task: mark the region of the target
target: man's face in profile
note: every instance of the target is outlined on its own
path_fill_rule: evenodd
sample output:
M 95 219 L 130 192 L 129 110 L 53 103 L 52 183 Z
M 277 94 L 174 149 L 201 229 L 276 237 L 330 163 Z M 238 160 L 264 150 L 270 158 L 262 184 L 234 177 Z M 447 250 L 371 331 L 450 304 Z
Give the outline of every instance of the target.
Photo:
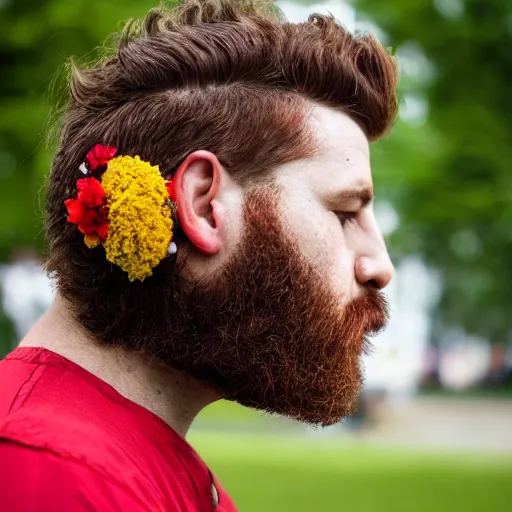
M 368 337 L 384 326 L 387 314 L 385 301 L 379 291 L 392 277 L 393 269 L 371 208 L 373 195 L 368 142 L 362 130 L 348 116 L 326 108 L 314 108 L 308 122 L 318 142 L 318 152 L 312 157 L 277 168 L 273 185 L 253 189 L 243 195 L 241 232 L 232 234 L 240 239 L 223 265 L 208 275 L 198 276 L 180 291 L 178 311 L 170 318 L 169 337 L 182 339 L 181 347 L 188 347 L 179 354 L 167 354 L 165 345 L 159 355 L 212 385 L 225 397 L 249 406 L 312 423 L 329 425 L 352 412 L 362 380 L 360 362 Z

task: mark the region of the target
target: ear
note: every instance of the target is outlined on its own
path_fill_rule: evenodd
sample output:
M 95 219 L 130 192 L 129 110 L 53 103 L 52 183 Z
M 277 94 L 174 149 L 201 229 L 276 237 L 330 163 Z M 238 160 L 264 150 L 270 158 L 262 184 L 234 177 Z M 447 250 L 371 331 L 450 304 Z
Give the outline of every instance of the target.
M 208 151 L 202 150 L 191 153 L 179 167 L 172 180 L 177 206 L 177 213 L 180 226 L 190 241 L 202 252 L 208 255 L 214 255 L 220 251 L 222 244 L 221 230 L 223 221 L 222 207 L 217 200 L 222 173 L 222 167 L 216 156 Z

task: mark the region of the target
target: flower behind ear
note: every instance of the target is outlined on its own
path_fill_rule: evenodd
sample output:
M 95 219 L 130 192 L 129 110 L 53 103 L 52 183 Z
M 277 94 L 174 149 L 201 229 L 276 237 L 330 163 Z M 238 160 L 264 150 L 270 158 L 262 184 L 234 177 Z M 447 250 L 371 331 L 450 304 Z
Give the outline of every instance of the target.
M 138 280 L 142 281 L 153 274 L 153 269 L 165 258 L 176 253 L 177 247 L 173 240 L 173 218 L 176 214 L 176 208 L 173 184 L 162 177 L 158 167 L 141 160 L 139 156 L 132 157 L 127 155 L 115 157 L 118 149 L 97 144 L 87 155 L 79 170 L 89 177 L 77 180 L 77 197 L 64 201 L 68 214 L 68 222 L 76 224 L 80 232 L 84 234 L 84 241 L 87 247 L 92 249 L 102 244 L 105 250 L 107 260 L 117 265 L 127 273 L 130 281 Z M 92 172 L 99 169 L 95 177 L 91 177 Z

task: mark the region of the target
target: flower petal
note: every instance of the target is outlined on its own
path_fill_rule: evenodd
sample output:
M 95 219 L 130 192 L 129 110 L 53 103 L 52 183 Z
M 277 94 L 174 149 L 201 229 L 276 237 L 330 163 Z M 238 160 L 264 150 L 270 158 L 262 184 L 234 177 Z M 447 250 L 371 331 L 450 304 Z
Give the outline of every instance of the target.
M 77 224 L 82 218 L 85 206 L 80 200 L 76 199 L 69 199 L 64 201 L 66 207 L 68 211 L 68 217 L 67 222 Z
M 174 186 L 173 182 L 169 180 L 165 183 L 169 196 L 169 197 L 172 201 L 176 201 L 175 189 Z
M 106 221 L 96 209 L 86 208 L 83 211 L 82 216 L 80 220 L 77 224 L 79 229 L 83 234 L 88 235 L 93 235 L 100 236 L 101 239 L 106 238 L 106 234 L 108 233 L 108 221 Z
M 105 202 L 105 194 L 99 181 L 95 178 L 84 178 L 77 180 L 78 195 L 77 198 L 91 208 L 103 206 Z
M 107 165 L 108 161 L 115 157 L 118 149 L 111 147 L 98 144 L 93 147 L 93 149 L 87 153 L 86 158 L 89 165 L 89 169 L 92 171 L 99 167 Z

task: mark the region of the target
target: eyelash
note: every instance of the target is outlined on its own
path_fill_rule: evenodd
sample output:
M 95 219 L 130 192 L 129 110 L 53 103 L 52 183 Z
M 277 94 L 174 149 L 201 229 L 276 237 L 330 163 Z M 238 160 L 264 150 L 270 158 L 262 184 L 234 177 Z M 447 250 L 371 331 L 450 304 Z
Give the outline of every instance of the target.
M 339 220 L 343 228 L 345 225 L 355 222 L 356 216 L 357 216 L 357 212 L 335 212 L 335 213 Z

